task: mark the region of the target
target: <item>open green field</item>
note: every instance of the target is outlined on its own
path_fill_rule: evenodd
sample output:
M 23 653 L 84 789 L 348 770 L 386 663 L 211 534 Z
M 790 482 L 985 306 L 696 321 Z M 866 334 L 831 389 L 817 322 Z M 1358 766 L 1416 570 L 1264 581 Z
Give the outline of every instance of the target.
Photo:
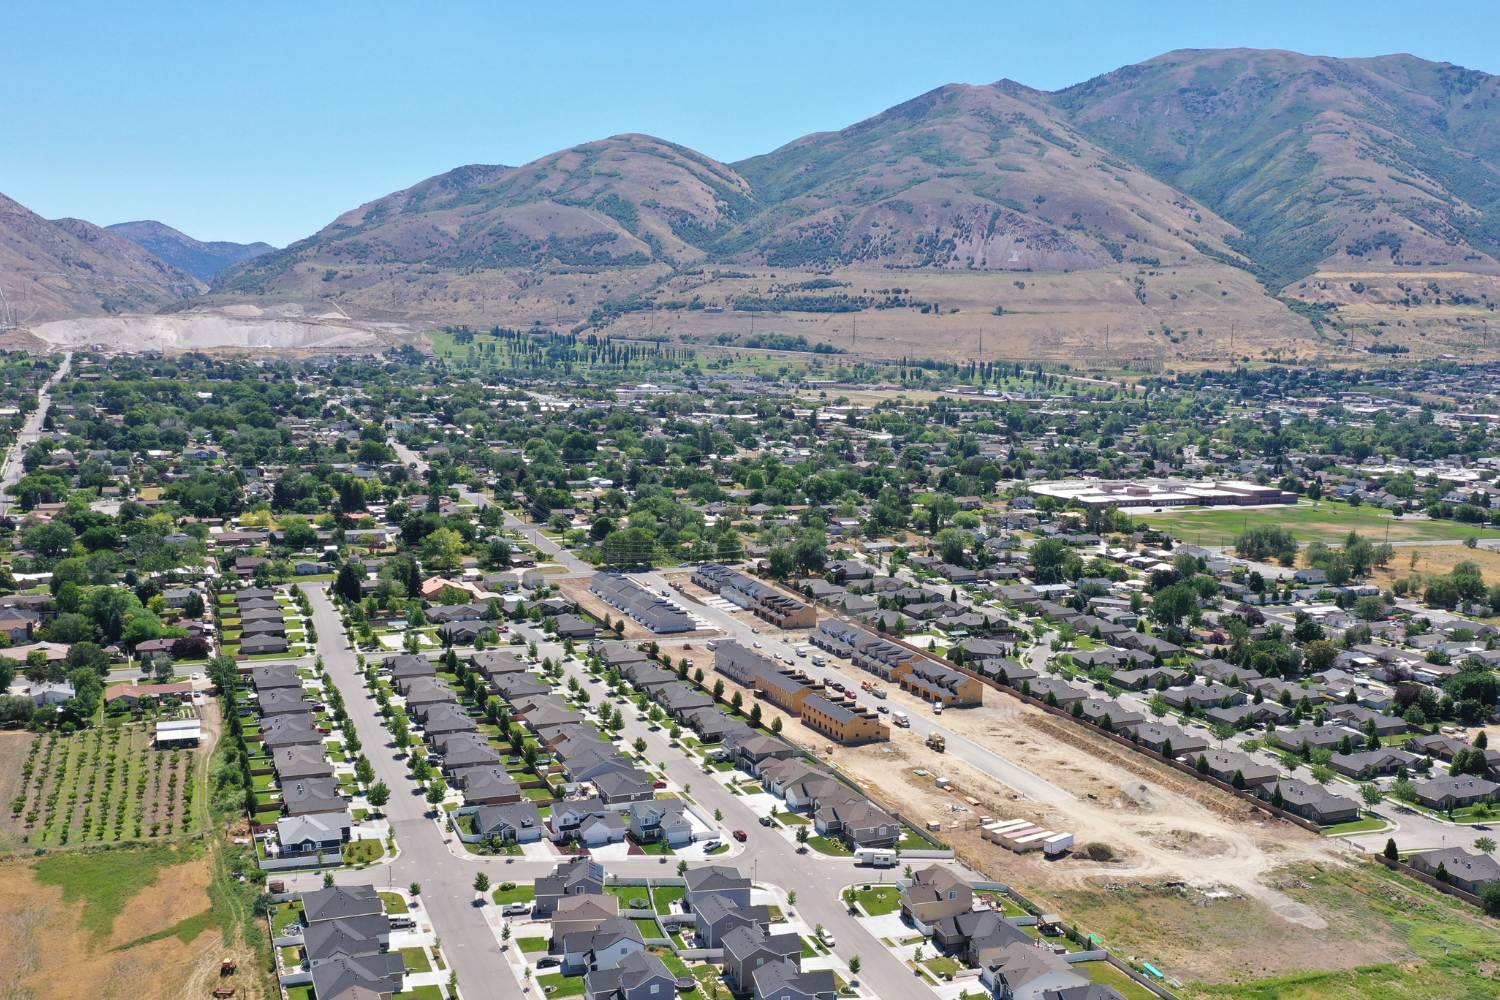
M 1303 501 L 1294 508 L 1282 506 L 1258 508 L 1174 508 L 1159 514 L 1130 512 L 1155 526 L 1164 528 L 1188 543 L 1206 545 L 1231 545 L 1238 534 L 1250 527 L 1274 525 L 1288 529 L 1304 544 L 1316 541 L 1339 544 L 1352 529 L 1376 542 L 1459 541 L 1472 536 L 1500 537 L 1500 532 L 1458 522 L 1394 517 L 1383 511 L 1367 506 L 1353 507 L 1340 503 Z

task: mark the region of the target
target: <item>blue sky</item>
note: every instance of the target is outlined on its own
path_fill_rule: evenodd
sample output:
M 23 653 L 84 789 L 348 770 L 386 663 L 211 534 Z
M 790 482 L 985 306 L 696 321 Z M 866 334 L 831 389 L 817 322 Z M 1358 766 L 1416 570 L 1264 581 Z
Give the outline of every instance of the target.
M 1004 77 L 1051 90 L 1177 48 L 1251 46 L 1347 57 L 1402 52 L 1500 73 L 1500 9 L 1485 3 L 1282 0 L 1141 3 L 1062 0 L 1027 5 L 996 2 L 735 2 L 554 3 L 325 1 L 321 3 L 83 3 L 53 0 L 9 8 L 0 71 L 0 191 L 48 217 L 76 216 L 102 225 L 153 217 L 203 240 L 289 242 L 316 231 L 345 209 L 464 163 L 520 163 L 577 143 L 623 132 L 650 132 L 728 162 L 771 149 L 808 132 L 841 128 L 945 82 L 987 83 Z

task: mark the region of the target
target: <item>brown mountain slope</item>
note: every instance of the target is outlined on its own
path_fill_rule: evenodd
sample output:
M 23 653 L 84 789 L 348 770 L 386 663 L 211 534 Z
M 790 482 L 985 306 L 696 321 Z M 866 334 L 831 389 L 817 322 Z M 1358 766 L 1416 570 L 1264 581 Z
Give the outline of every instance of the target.
M 52 222 L 100 254 L 149 278 L 162 287 L 184 298 L 195 296 L 208 290 L 208 285 L 196 277 L 165 261 L 131 239 L 83 220 L 64 218 Z
M 996 88 L 952 83 L 839 132 L 809 135 L 766 155 L 734 164 L 753 184 L 767 210 L 746 229 L 756 237 L 754 248 L 740 258 L 775 266 L 869 263 L 906 268 L 1062 271 L 1092 268 L 1124 260 L 1198 259 L 1197 244 L 1224 256 L 1237 230 L 1191 199 L 1125 164 L 1072 128 L 1055 109 L 1028 104 Z
M 1272 288 L 1284 285 L 1321 267 L 1346 268 L 1355 263 L 1396 268 L 1430 265 L 1500 275 L 1500 157 L 1500 77 L 1405 56 L 1344 60 L 1276 50 L 1178 50 L 1049 95 L 1006 82 L 1001 85 L 1037 106 L 1062 110 L 1078 130 L 1214 209 L 1245 232 L 1231 241 Z
M 4 292 L 4 304 L 0 306 L 0 324 L 26 325 L 64 317 L 156 309 L 202 290 L 201 283 L 122 238 L 77 219 L 52 223 L 4 195 L 0 195 L 0 287 Z
M 486 301 L 518 297 L 552 271 L 563 273 L 623 269 L 626 281 L 652 278 L 706 258 L 708 245 L 754 207 L 749 184 L 727 167 L 681 146 L 643 135 L 623 135 L 554 153 L 521 167 L 471 166 L 435 177 L 344 214 L 315 236 L 243 264 L 219 277 L 217 286 L 230 293 L 334 295 L 396 314 L 453 296 L 455 281 Z M 407 287 L 392 295 L 377 287 L 389 281 Z M 482 282 L 462 280 L 478 273 Z

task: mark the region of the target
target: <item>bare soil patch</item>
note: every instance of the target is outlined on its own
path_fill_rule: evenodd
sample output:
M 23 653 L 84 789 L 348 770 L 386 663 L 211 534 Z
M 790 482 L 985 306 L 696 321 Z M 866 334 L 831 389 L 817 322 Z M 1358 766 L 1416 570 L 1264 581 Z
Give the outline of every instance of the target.
M 211 859 L 206 855 L 194 861 L 162 869 L 155 884 L 148 890 L 132 898 L 116 919 L 109 945 L 115 947 L 151 934 L 156 929 L 172 927 L 184 920 L 202 913 L 212 907 L 212 901 L 207 891 L 211 878 Z
M 256 958 L 242 943 L 226 947 L 219 930 L 210 928 L 185 945 L 175 935 L 122 951 L 111 950 L 123 939 L 136 939 L 162 931 L 207 908 L 208 863 L 206 859 L 162 870 L 158 883 L 130 901 L 117 923 L 113 941 L 99 942 L 79 924 L 85 903 L 64 904 L 62 888 L 36 882 L 30 862 L 16 861 L 0 864 L 0 952 L 8 959 L 0 968 L 0 996 L 38 1000 L 77 1000 L 80 996 L 108 1000 L 178 1000 L 183 997 L 208 995 L 218 977 L 219 962 L 226 954 L 235 957 L 246 972 L 233 978 L 238 997 L 259 1000 L 265 995 L 254 971 Z

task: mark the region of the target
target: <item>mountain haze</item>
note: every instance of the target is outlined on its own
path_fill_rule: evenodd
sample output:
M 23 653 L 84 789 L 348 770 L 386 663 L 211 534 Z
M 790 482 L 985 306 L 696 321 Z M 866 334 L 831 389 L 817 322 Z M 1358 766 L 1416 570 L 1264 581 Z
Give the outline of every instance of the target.
M 244 244 L 222 241 L 202 242 L 158 221 L 138 221 L 111 225 L 104 228 L 141 246 L 159 258 L 206 282 L 226 266 L 273 251 L 274 247 L 263 242 Z

